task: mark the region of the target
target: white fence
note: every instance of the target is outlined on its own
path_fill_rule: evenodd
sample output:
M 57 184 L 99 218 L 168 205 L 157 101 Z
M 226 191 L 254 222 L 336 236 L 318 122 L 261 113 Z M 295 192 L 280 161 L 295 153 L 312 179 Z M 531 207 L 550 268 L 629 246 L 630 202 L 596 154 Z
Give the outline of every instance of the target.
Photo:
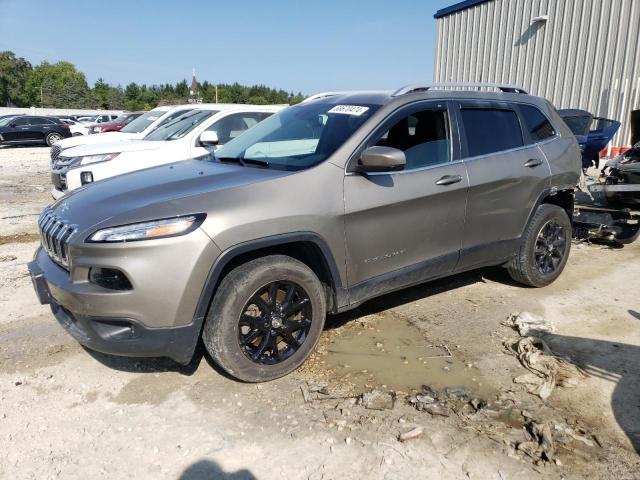
M 40 108 L 32 107 L 28 108 L 8 107 L 0 107 L 0 115 L 6 115 L 15 113 L 33 115 L 83 115 L 112 114 L 118 114 L 122 113 L 122 110 L 109 110 L 87 109 L 68 109 L 46 108 Z

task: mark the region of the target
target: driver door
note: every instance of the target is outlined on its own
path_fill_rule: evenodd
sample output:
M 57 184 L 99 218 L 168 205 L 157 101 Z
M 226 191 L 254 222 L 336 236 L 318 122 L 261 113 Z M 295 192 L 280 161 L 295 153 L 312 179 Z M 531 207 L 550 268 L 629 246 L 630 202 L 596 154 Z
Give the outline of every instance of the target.
M 446 102 L 423 102 L 401 109 L 380 127 L 360 149 L 376 145 L 397 148 L 404 151 L 407 163 L 403 171 L 363 174 L 347 173 L 344 182 L 346 242 L 348 259 L 348 280 L 352 304 L 385 292 L 411 285 L 452 271 L 458 261 L 464 225 L 468 182 L 465 164 L 459 160 L 459 144 L 452 132 L 455 122 Z M 351 160 L 356 162 L 361 150 Z

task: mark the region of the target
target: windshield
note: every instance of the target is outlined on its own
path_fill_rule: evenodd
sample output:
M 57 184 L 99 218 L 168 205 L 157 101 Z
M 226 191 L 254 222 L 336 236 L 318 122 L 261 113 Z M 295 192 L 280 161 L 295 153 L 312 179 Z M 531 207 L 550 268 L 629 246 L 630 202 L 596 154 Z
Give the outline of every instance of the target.
M 131 114 L 123 114 L 118 116 L 114 119 L 110 121 L 116 123 L 121 123 L 127 121 L 125 120 L 131 116 Z
M 0 119 L 0 126 L 7 126 L 10 122 L 16 118 L 17 117 L 11 116 L 9 117 L 8 117 Z
M 211 110 L 192 110 L 176 118 L 172 121 L 162 126 L 157 128 L 145 136 L 143 140 L 160 141 L 169 141 L 182 138 L 188 133 L 205 120 L 218 112 Z
M 123 128 L 119 131 L 126 133 L 139 133 L 145 130 L 148 126 L 159 118 L 167 112 L 163 111 L 156 111 L 152 110 L 143 114 L 135 119 L 129 123 Z
M 323 103 L 311 102 L 290 107 L 277 114 L 270 117 L 225 145 L 215 155 L 222 161 L 236 158 L 241 163 L 255 163 L 267 165 L 272 168 L 287 170 L 300 170 L 312 167 L 328 158 L 374 113 L 379 109 L 379 105 L 336 105 L 332 103 Z

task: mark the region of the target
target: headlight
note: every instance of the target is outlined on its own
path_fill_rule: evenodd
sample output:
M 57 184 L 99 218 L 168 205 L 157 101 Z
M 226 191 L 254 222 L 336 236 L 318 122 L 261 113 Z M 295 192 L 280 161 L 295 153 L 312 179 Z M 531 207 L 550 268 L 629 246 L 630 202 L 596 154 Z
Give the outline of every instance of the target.
M 191 232 L 201 225 L 206 215 L 204 214 L 196 214 L 186 216 L 162 219 L 108 228 L 99 230 L 91 235 L 86 241 L 96 243 L 123 242 L 163 238 L 184 235 Z
M 94 155 L 80 157 L 80 165 L 85 165 L 97 163 L 112 160 L 120 154 L 118 153 L 108 153 L 110 154 Z

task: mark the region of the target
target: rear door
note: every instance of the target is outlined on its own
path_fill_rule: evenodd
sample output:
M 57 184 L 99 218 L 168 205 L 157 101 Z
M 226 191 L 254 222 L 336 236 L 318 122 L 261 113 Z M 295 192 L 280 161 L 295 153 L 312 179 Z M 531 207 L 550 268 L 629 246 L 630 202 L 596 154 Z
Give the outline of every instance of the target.
M 550 185 L 550 169 L 544 153 L 532 139 L 528 128 L 521 123 L 519 106 L 513 103 L 490 101 L 456 101 L 456 113 L 460 125 L 463 155 L 469 177 L 468 203 L 459 269 L 469 268 L 506 259 L 512 254 L 539 197 Z M 549 123 L 551 134 L 555 136 L 555 132 Z
M 30 136 L 29 140 L 37 141 L 40 140 L 44 140 L 49 133 L 56 130 L 55 128 L 55 124 L 52 120 L 42 117 L 31 117 L 30 122 Z
M 456 130 L 445 102 L 419 102 L 399 110 L 377 128 L 351 160 L 356 162 L 362 149 L 371 146 L 386 146 L 404 150 L 407 162 L 403 171 L 365 174 L 347 173 L 344 184 L 346 239 L 348 260 L 348 278 L 352 303 L 380 293 L 423 281 L 430 277 L 450 272 L 457 263 L 463 230 L 468 181 L 464 163 L 460 161 Z

